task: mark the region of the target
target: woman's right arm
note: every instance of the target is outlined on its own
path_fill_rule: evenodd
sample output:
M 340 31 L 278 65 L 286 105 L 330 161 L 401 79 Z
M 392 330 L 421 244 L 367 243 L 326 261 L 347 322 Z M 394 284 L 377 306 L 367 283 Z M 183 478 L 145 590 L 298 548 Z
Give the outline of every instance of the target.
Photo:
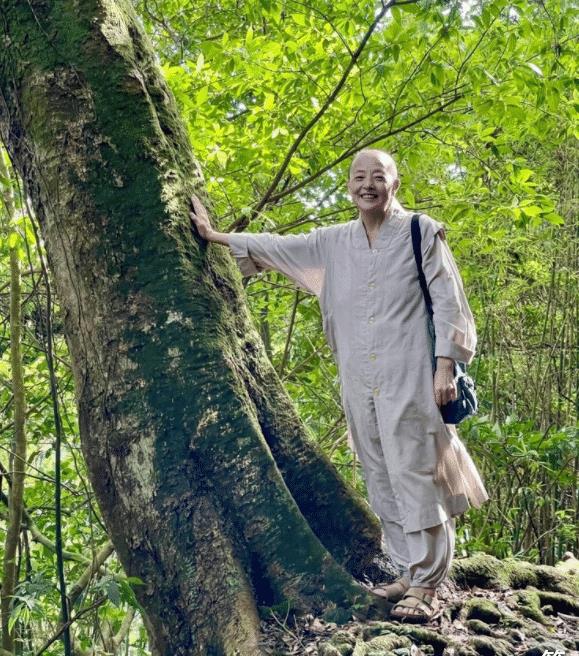
M 205 208 L 196 196 L 191 196 L 193 210 L 190 215 L 201 237 L 209 241 L 229 246 L 231 253 L 235 258 L 243 276 L 248 276 L 264 270 L 274 270 L 283 274 L 295 282 L 301 288 L 317 296 L 321 293 L 325 271 L 325 259 L 322 233 L 324 229 L 318 228 L 309 233 L 281 235 L 267 233 L 221 233 L 214 230 L 211 225 Z

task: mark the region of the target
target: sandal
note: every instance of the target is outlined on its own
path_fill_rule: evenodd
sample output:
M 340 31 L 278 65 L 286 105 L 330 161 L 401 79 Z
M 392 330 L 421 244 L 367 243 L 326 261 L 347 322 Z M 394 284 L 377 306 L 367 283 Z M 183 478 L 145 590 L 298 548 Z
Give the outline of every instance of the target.
M 432 619 L 437 612 L 439 607 L 437 597 L 421 592 L 415 588 L 410 588 L 403 597 L 392 609 L 389 617 L 403 622 L 418 623 L 426 623 Z
M 379 584 L 371 589 L 372 593 L 380 597 L 390 601 L 397 601 L 402 599 L 404 595 L 410 587 L 410 582 L 408 578 L 403 576 L 393 582 L 388 584 L 384 583 Z

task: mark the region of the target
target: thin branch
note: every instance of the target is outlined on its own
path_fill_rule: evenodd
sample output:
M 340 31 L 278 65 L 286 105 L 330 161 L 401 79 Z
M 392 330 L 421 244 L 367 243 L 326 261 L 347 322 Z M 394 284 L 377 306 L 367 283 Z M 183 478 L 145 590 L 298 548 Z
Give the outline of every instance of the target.
M 72 606 L 74 604 L 77 598 L 88 585 L 90 581 L 95 574 L 114 551 L 114 545 L 109 540 L 101 547 L 92 560 L 78 579 L 69 589 L 68 595 Z
M 117 633 L 112 637 L 113 647 L 118 648 L 127 636 L 130 630 L 132 622 L 136 613 L 136 609 L 130 606 L 127 612 Z
M 473 55 L 483 40 L 497 18 L 499 14 L 492 19 L 489 25 L 482 33 L 476 43 L 472 49 L 463 60 L 460 65 L 457 73 L 455 81 L 455 85 L 458 84 L 459 79 L 463 69 L 469 60 Z
M 81 610 L 68 620 L 66 624 L 61 625 L 53 636 L 47 640 L 43 646 L 35 653 L 35 656 L 39 656 L 42 654 L 67 631 L 71 625 L 96 608 L 104 604 L 107 600 L 107 596 L 101 596 L 93 604 Z
M 292 335 L 295 324 L 295 320 L 299 303 L 304 298 L 300 294 L 299 290 L 296 290 L 290 320 L 290 326 L 289 324 L 282 360 L 279 368 L 278 375 L 282 376 L 288 360 Z

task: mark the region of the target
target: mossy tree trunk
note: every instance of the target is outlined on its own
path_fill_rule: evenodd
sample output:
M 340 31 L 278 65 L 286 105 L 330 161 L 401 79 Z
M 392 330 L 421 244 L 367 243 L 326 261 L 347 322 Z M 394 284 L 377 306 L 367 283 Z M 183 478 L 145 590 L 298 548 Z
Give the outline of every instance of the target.
M 4 37 L 0 60 L 0 121 L 3 138 L 39 219 L 63 314 L 76 383 L 82 446 L 100 508 L 125 571 L 144 580 L 138 591 L 154 654 L 259 654 L 257 607 L 289 601 L 297 608 L 318 610 L 331 600 L 339 605 L 368 604 L 368 597 L 354 579 L 379 551 L 379 527 L 372 514 L 310 441 L 269 362 L 243 301 L 239 277 L 226 249 L 205 246 L 190 233 L 188 214 L 188 196 L 202 181 L 171 94 L 157 68 L 152 51 L 127 1 L 103 0 L 25 1 L 2 1 Z

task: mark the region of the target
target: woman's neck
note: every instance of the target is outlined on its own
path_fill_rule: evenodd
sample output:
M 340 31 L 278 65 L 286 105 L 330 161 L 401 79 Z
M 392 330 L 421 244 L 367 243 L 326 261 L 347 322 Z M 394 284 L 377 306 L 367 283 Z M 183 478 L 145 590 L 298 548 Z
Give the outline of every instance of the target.
M 383 222 L 389 220 L 394 212 L 403 208 L 398 201 L 394 198 L 385 211 L 374 213 L 371 212 L 367 213 L 360 212 L 360 217 L 368 233 L 374 233 L 378 231 Z

